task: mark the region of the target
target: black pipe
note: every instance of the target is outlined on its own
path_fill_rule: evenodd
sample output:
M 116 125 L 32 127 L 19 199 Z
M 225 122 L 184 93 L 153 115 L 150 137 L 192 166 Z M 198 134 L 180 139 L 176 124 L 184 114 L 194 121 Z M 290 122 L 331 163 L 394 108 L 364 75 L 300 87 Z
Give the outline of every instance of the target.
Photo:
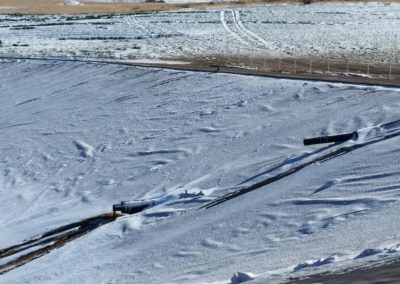
M 114 213 L 118 211 L 122 213 L 129 214 L 134 214 L 142 211 L 147 208 L 155 205 L 155 201 L 151 200 L 149 201 L 145 201 L 141 200 L 143 201 L 124 201 L 119 204 L 114 204 L 113 207 L 113 211 Z
M 353 139 L 357 139 L 358 137 L 358 133 L 356 130 L 355 132 L 337 135 L 330 136 L 326 136 L 311 138 L 307 138 L 303 141 L 305 146 L 310 145 L 318 144 L 331 143 L 335 143 L 344 142 L 353 138 Z

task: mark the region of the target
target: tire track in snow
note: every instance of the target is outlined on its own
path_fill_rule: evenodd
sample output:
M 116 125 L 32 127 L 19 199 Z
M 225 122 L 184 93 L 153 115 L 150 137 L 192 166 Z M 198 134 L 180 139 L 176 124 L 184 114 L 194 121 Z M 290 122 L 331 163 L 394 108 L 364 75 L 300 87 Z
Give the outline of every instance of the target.
M 142 36 L 146 36 L 150 33 L 149 32 L 143 25 L 139 24 L 135 18 L 136 17 L 126 17 L 124 20 L 127 25 L 133 28 L 137 28 L 137 29 L 140 33 Z
M 225 30 L 232 36 L 238 40 L 238 41 L 247 46 L 252 46 L 247 42 L 230 28 L 227 23 L 225 17 L 225 11 L 220 11 L 220 20 Z M 233 11 L 232 12 L 233 14 Z
M 137 18 L 134 16 L 130 16 L 132 17 L 127 17 L 125 18 L 125 22 L 130 26 L 139 29 L 141 34 L 144 36 L 154 36 L 154 34 L 161 33 L 169 34 L 172 32 L 168 30 L 167 29 L 158 27 L 154 25 L 147 23 L 147 26 L 143 24 L 143 21 L 139 22 Z
M 247 28 L 246 28 L 241 20 L 240 15 L 240 11 L 236 10 L 235 12 L 234 10 L 233 16 L 236 26 L 237 24 L 238 29 L 240 29 L 243 34 L 255 41 L 260 45 L 261 45 L 264 47 L 268 47 L 268 42 L 263 39 L 258 35 Z
M 252 47 L 258 45 L 258 42 L 256 41 L 244 31 L 239 23 L 237 17 L 237 13 L 238 15 L 239 11 L 230 10 L 231 15 L 236 29 L 238 32 L 237 34 Z M 241 35 L 238 34 L 240 33 Z
M 184 34 L 173 29 L 168 29 L 151 23 L 147 23 L 145 27 L 148 28 L 152 29 L 159 33 L 163 33 L 169 35 L 178 35 L 183 36 Z M 143 21 L 142 22 L 143 24 Z
M 221 22 L 227 32 L 235 38 L 241 43 L 247 46 L 253 47 L 254 46 L 265 48 L 269 46 L 268 42 L 263 39 L 258 35 L 247 28 L 241 20 L 240 15 L 240 11 L 229 10 L 234 24 L 235 30 L 229 26 L 227 22 L 226 17 L 225 11 L 221 11 L 220 14 Z
M 186 36 L 186 44 L 191 47 L 192 51 L 198 51 L 201 55 L 202 51 L 199 47 L 198 43 L 187 35 L 181 32 L 179 32 L 173 29 L 168 29 L 141 19 L 135 16 L 130 17 L 126 17 L 125 21 L 128 25 L 134 28 L 138 29 L 142 37 L 147 38 L 171 37 L 178 36 Z M 173 47 L 172 50 L 180 50 L 181 46 L 177 41 L 175 41 L 166 45 L 164 41 L 160 44 L 154 44 L 154 47 L 163 49 L 164 50 L 168 50 L 168 47 Z
M 177 35 L 183 36 L 185 34 L 183 34 L 172 29 L 168 29 L 148 22 L 146 24 L 143 20 L 139 20 L 137 16 L 133 16 L 131 17 L 127 17 L 126 22 L 132 26 L 136 26 L 147 34 L 153 35 L 158 33 L 159 34 L 163 34 L 168 36 Z
M 237 27 L 243 35 L 250 39 L 253 42 L 251 43 L 259 46 L 257 47 L 260 47 L 264 49 L 269 49 L 272 45 L 269 43 L 257 34 L 247 28 L 241 20 L 240 16 L 240 12 L 241 11 L 237 10 L 235 11 L 231 11 L 235 23 Z M 282 42 L 282 46 L 286 49 L 290 49 L 290 46 Z M 273 13 L 272 16 L 276 18 L 278 22 L 279 21 L 277 17 Z

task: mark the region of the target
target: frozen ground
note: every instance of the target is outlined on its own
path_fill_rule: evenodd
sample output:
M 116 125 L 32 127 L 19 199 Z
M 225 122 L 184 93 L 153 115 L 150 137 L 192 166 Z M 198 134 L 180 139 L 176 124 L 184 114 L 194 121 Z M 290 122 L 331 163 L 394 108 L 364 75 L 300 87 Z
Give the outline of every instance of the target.
M 400 230 L 398 215 L 400 196 L 399 173 L 400 137 L 379 141 L 380 132 L 399 134 L 398 128 L 377 129 L 369 127 L 398 119 L 400 90 L 393 89 L 210 73 L 198 73 L 112 65 L 49 61 L 2 61 L 0 65 L 0 203 L 1 249 L 38 235 L 48 230 L 110 210 L 113 203 L 129 199 L 155 199 L 158 205 L 136 215 L 122 217 L 36 260 L 0 276 L 1 283 L 182 283 L 229 282 L 233 274 L 239 271 L 236 280 L 253 276 L 257 279 L 271 278 L 274 273 L 293 276 L 310 271 L 362 262 L 376 256 L 397 255 Z M 198 208 L 222 195 L 267 179 L 341 148 L 368 141 L 375 134 L 377 142 L 338 156 L 313 163 L 277 181 L 208 209 Z M 359 131 L 359 139 L 342 145 L 305 147 L 301 144 L 304 137 L 353 131 L 368 127 Z
M 205 10 L 183 10 L 179 11 L 125 15 L 29 15 L 25 16 L 11 15 L 0 15 L 0 55 L 47 56 L 70 56 L 115 57 L 138 59 L 184 57 L 188 58 L 201 56 L 210 57 L 227 53 L 238 55 L 256 54 L 260 56 L 316 56 L 336 58 L 343 57 L 353 60 L 399 62 L 398 48 L 400 31 L 400 4 L 364 3 L 352 4 L 340 3 L 328 4 L 301 5 L 298 4 L 209 9 Z

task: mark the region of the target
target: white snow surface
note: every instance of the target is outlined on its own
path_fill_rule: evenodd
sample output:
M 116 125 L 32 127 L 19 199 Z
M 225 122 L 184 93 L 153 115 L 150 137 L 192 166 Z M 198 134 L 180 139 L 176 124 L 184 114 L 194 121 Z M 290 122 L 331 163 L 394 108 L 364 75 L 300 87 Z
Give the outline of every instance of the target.
M 81 1 L 71 0 L 65 0 L 63 4 L 66 5 L 73 5 L 71 6 L 78 5 L 84 5 L 79 2 Z
M 313 136 L 351 132 L 398 119 L 400 90 L 380 87 L 279 79 L 216 73 L 206 73 L 94 63 L 20 60 L 0 62 L 0 225 L 0 248 L 8 247 L 60 226 L 111 210 L 112 204 L 125 200 L 156 200 L 155 206 L 138 214 L 122 217 L 89 233 L 42 257 L 0 276 L 0 283 L 196 283 L 237 281 L 239 276 L 262 279 L 275 271 L 290 272 L 292 276 L 305 271 L 333 267 L 342 260 L 362 261 L 374 254 L 397 254 L 400 235 L 398 212 L 400 204 L 399 178 L 400 138 L 396 137 L 363 147 L 338 157 L 311 165 L 287 177 L 209 209 L 196 210 L 206 202 L 246 185 L 250 185 L 287 170 L 302 162 L 340 146 L 302 146 L 302 138 Z

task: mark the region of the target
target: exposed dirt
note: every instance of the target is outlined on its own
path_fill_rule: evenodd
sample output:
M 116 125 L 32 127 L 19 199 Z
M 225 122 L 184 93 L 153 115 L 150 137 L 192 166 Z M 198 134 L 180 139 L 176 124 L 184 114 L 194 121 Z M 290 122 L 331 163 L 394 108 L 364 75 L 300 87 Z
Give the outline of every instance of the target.
M 339 82 L 391 86 L 400 86 L 400 64 L 378 63 L 373 64 L 348 62 L 340 59 L 327 61 L 326 59 L 316 58 L 312 58 L 311 63 L 309 58 L 291 58 L 251 57 L 229 55 L 228 58 L 224 55 L 217 55 L 203 58 L 171 58 L 170 60 L 174 61 L 179 60 L 188 64 L 163 64 L 161 60 L 160 63 L 132 63 L 132 65 L 136 65 L 154 67 L 171 68 L 185 70 L 232 73 L 238 74 L 266 76 L 280 78 L 304 79 L 309 80 L 318 80 L 330 82 Z M 124 64 L 124 61 L 117 61 Z
M 136 13 L 152 11 L 169 10 L 173 10 L 189 8 L 204 9 L 204 8 L 230 6 L 240 6 L 254 4 L 277 3 L 301 3 L 304 1 L 298 0 L 246 0 L 213 2 L 197 3 L 163 3 L 162 0 L 158 1 L 159 0 L 145 0 L 141 3 L 129 3 L 125 2 L 117 3 L 103 3 L 88 1 L 80 1 L 81 5 L 67 5 L 65 0 L 0 0 L 0 13 L 40 14 L 56 14 L 69 13 L 73 14 L 82 13 Z M 373 0 L 355 0 L 351 1 L 341 0 L 335 0 L 335 2 L 400 2 L 400 0 L 375 1 Z M 334 2 L 327 0 L 315 0 L 311 2 Z

